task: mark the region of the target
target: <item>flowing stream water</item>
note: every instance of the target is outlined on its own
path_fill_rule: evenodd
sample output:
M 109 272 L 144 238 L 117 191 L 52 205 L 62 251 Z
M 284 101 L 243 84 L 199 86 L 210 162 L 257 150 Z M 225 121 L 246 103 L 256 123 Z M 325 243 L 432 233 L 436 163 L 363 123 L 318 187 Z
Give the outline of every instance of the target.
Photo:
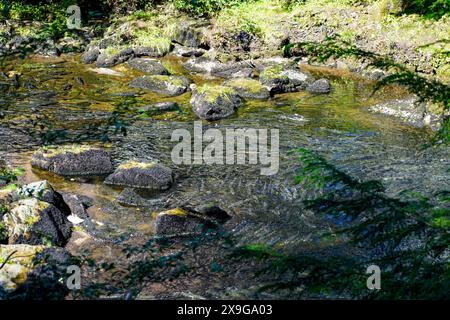
M 300 165 L 296 148 L 303 147 L 317 152 L 346 173 L 362 180 L 377 179 L 385 184 L 388 194 L 395 196 L 402 190 L 410 189 L 427 194 L 448 188 L 450 157 L 446 147 L 422 149 L 431 133 L 428 129 L 413 128 L 397 120 L 368 112 L 370 105 L 406 95 L 401 89 L 390 87 L 372 95 L 372 84 L 365 80 L 331 70 L 314 68 L 310 72 L 326 75 L 332 82 L 333 89 L 330 95 L 315 95 L 305 92 L 278 95 L 268 101 L 248 102 L 231 117 L 214 122 L 203 122 L 203 129 L 251 128 L 280 129 L 280 170 L 275 176 L 261 176 L 259 165 L 174 165 L 169 155 L 175 143 L 171 141 L 171 133 L 179 127 L 192 131 L 196 118 L 189 106 L 190 92 L 176 98 L 167 98 L 128 87 L 129 81 L 142 74 L 123 65 L 114 68 L 118 75 L 102 75 L 93 71 L 93 66 L 80 64 L 78 56 L 67 55 L 58 58 L 18 57 L 7 59 L 4 63 L 5 71 L 13 70 L 21 73 L 21 85 L 19 89 L 0 95 L 0 104 L 3 117 L 0 121 L 0 153 L 14 165 L 25 169 L 25 173 L 20 179 L 22 183 L 46 179 L 59 191 L 89 196 L 94 199 L 94 206 L 89 209 L 89 214 L 94 223 L 93 234 L 103 242 L 91 250 L 98 250 L 97 256 L 115 258 L 114 245 L 134 239 L 149 239 L 154 233 L 152 212 L 183 204 L 198 205 L 209 203 L 221 206 L 233 216 L 230 229 L 244 242 L 308 246 L 321 229 L 325 227 L 325 222 L 304 212 L 302 203 L 306 192 L 295 182 L 296 172 Z M 110 116 L 115 107 L 124 105 L 129 108 L 123 113 L 124 121 L 129 122 L 128 135 L 113 134 L 109 143 L 103 144 L 111 153 L 116 164 L 129 159 L 155 159 L 172 168 L 176 175 L 176 183 L 169 191 L 150 195 L 152 206 L 145 208 L 121 206 L 116 199 L 122 190 L 106 186 L 100 181 L 66 179 L 50 173 L 31 168 L 30 155 L 42 142 L 42 133 L 64 129 L 69 139 L 81 134 L 87 136 L 89 132 L 88 126 L 100 127 Z M 143 105 L 161 101 L 175 101 L 180 105 L 180 110 L 147 117 L 140 116 L 136 111 Z M 173 74 L 188 74 L 182 69 L 179 58 L 164 57 L 162 62 Z M 197 75 L 188 75 L 198 84 L 223 81 Z

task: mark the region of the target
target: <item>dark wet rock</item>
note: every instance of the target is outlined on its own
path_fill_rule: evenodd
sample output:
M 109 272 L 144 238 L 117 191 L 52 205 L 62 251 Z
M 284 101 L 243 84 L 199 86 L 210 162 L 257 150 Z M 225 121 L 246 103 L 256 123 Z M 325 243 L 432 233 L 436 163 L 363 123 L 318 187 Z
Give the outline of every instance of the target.
M 149 199 L 142 195 L 136 190 L 132 188 L 125 188 L 117 198 L 117 202 L 122 205 L 126 206 L 151 208 L 151 209 L 155 210 L 163 206 L 163 201 L 160 199 Z
M 136 58 L 129 61 L 128 64 L 131 68 L 144 72 L 151 75 L 168 75 L 169 73 L 166 68 L 162 65 L 162 63 L 157 60 L 153 59 Z
M 433 105 L 425 103 L 419 101 L 417 97 L 414 96 L 406 99 L 396 99 L 369 107 L 369 111 L 394 117 L 400 119 L 400 120 L 413 126 L 420 127 L 428 126 L 434 130 L 440 129 L 442 123 L 443 115 L 442 111 L 433 110 Z
M 70 209 L 70 214 L 79 218 L 84 219 L 88 218 L 88 215 L 86 210 L 92 205 L 90 202 L 92 199 L 87 200 L 89 201 L 87 204 L 85 198 L 74 194 L 71 194 L 63 193 L 62 196 L 65 202 L 68 206 Z
M 109 154 L 104 150 L 92 147 L 84 146 L 61 146 L 63 147 L 48 148 L 44 148 L 37 151 L 33 154 L 31 162 L 32 166 L 45 170 L 50 171 L 63 176 L 99 176 L 107 174 L 113 171 L 113 166 Z
M 245 78 L 237 78 L 228 81 L 223 84 L 226 86 L 228 86 L 236 90 L 236 91 L 242 98 L 247 99 L 259 99 L 264 100 L 270 98 L 270 94 L 269 90 L 265 87 L 258 81 L 253 79 Z
M 49 247 L 38 245 L 17 244 L 15 245 L 0 245 L 0 261 L 6 263 L 0 270 L 0 299 L 62 299 L 67 295 L 68 291 L 65 281 L 59 281 L 67 277 L 67 267 L 75 262 L 72 257 L 64 248 Z
M 166 190 L 170 188 L 174 182 L 174 175 L 171 169 L 160 164 L 152 162 L 146 162 L 128 161 L 121 164 L 115 171 L 115 172 L 108 176 L 105 181 L 106 184 L 154 190 Z
M 48 181 L 44 180 L 42 181 L 34 182 L 20 187 L 16 189 L 13 193 L 13 197 L 17 199 L 24 199 L 32 197 L 45 202 L 49 203 L 53 205 L 58 209 L 65 215 L 69 215 L 71 211 L 70 207 L 66 202 L 64 198 L 61 194 L 54 190 Z
M 190 102 L 194 112 L 199 118 L 209 120 L 218 120 L 232 115 L 238 107 L 242 105 L 244 101 L 236 91 L 231 87 L 216 85 L 205 85 L 199 88 L 195 85 L 192 85 L 191 88 L 193 92 Z
M 145 76 L 134 79 L 130 84 L 130 87 L 135 88 L 146 89 L 154 92 L 160 94 L 167 96 L 177 96 L 182 94 L 188 91 L 191 82 L 187 77 L 182 76 L 153 75 L 155 76 Z
M 174 50 L 171 52 L 175 55 L 183 57 L 199 57 L 205 54 L 206 52 L 206 50 L 201 48 L 187 47 L 179 45 L 175 45 Z
M 20 200 L 12 204 L 9 212 L 7 212 L 3 218 L 4 223 L 8 231 L 9 239 L 9 244 L 28 244 L 37 245 L 50 243 L 59 246 L 64 246 L 70 237 L 71 233 L 71 223 L 67 220 L 67 216 L 53 205 L 35 198 L 29 198 Z
M 156 218 L 155 225 L 155 232 L 157 236 L 178 236 L 189 235 L 202 232 L 203 225 L 201 220 L 191 216 L 188 212 L 180 208 L 169 210 L 159 213 Z
M 114 55 L 110 55 L 106 53 L 101 53 L 98 57 L 96 62 L 96 66 L 100 68 L 108 68 L 125 62 L 134 57 L 135 54 L 133 49 L 131 48 L 127 48 Z
M 306 87 L 306 90 L 312 93 L 321 94 L 323 94 L 330 93 L 331 89 L 331 84 L 329 80 L 325 79 L 321 79 L 314 81 L 314 82 Z
M 306 89 L 308 85 L 314 81 L 313 77 L 308 74 L 297 69 L 285 69 L 281 66 L 269 66 L 264 69 L 260 74 L 260 80 L 262 84 L 266 86 L 271 93 L 272 94 L 291 92 L 293 92 Z
M 187 211 L 204 217 L 215 221 L 219 223 L 223 223 L 227 221 L 232 218 L 231 215 L 221 208 L 220 207 L 213 204 L 205 204 L 192 208 L 188 206 L 182 206 L 183 209 Z
M 148 105 L 147 105 L 140 107 L 139 110 L 140 113 L 153 114 L 159 114 L 165 112 L 174 111 L 179 110 L 179 105 L 175 102 L 162 102 L 154 104 Z
M 208 229 L 212 229 L 216 228 L 221 224 L 226 222 L 230 217 L 227 213 L 218 207 L 214 206 L 210 206 L 202 209 L 203 212 L 197 211 L 188 207 L 180 207 L 162 212 L 157 215 L 155 223 L 156 236 L 181 236 L 198 234 Z
M 81 61 L 86 64 L 90 64 L 95 62 L 100 54 L 100 50 L 97 48 L 93 48 L 85 52 L 81 55 Z
M 212 76 L 225 78 L 242 77 L 246 75 L 251 75 L 253 71 L 253 64 L 249 61 L 233 62 L 223 63 L 219 62 L 206 57 L 199 57 L 197 58 L 191 58 L 185 63 L 183 65 L 185 69 L 192 72 L 208 74 Z

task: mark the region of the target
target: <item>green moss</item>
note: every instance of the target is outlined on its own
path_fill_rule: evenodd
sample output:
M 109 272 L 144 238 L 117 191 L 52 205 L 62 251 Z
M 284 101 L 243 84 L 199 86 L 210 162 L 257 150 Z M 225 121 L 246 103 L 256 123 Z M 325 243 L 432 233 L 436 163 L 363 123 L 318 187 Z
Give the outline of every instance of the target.
M 171 215 L 179 216 L 182 217 L 186 217 L 188 214 L 189 213 L 181 208 L 177 207 L 177 208 L 166 211 L 164 211 L 164 214 Z
M 144 169 L 149 168 L 155 166 L 156 163 L 150 162 L 143 162 L 131 161 L 127 161 L 119 166 L 118 169 L 126 170 L 129 169 L 137 168 Z
M 42 152 L 45 158 L 46 157 L 52 157 L 56 156 L 60 154 L 65 154 L 70 153 L 75 154 L 79 154 L 93 149 L 92 147 L 85 145 L 66 145 L 68 146 L 50 147 L 43 147 L 37 152 Z
M 205 84 L 197 89 L 199 94 L 204 96 L 205 100 L 209 102 L 215 102 L 218 98 L 222 96 L 222 97 L 227 98 L 229 94 L 233 94 L 236 92 L 233 88 L 225 86 L 219 85 L 213 85 Z
M 256 94 L 260 92 L 263 88 L 262 84 L 258 81 L 253 79 L 239 78 L 238 79 L 234 79 L 227 82 L 226 81 L 226 86 L 229 86 L 233 88 L 241 88 L 248 92 Z
M 280 79 L 287 78 L 287 77 L 282 75 L 283 67 L 279 65 L 274 65 L 276 66 L 270 66 L 266 68 L 262 71 L 260 75 L 260 79 L 263 80 L 267 81 L 275 79 Z

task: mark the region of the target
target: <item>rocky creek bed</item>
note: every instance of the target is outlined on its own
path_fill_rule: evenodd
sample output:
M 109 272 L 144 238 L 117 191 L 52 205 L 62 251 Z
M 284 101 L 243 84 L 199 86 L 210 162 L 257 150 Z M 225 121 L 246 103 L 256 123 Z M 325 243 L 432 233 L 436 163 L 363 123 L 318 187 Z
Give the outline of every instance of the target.
M 401 88 L 389 87 L 371 96 L 373 82 L 369 80 L 336 70 L 298 65 L 295 61 L 283 58 L 246 60 L 234 63 L 222 63 L 201 55 L 205 52 L 195 48 L 178 48 L 171 54 L 156 59 L 132 50 L 110 57 L 100 57 L 100 51 L 49 58 L 30 56 L 25 59 L 7 58 L 1 96 L 0 155 L 11 167 L 21 167 L 25 170 L 18 182 L 19 188 L 4 193 L 11 211 L 3 217 L 23 217 L 22 222 L 9 222 L 8 244 L 0 245 L 3 260 L 14 250 L 40 254 L 44 250 L 53 250 L 49 260 L 36 264 L 41 268 L 73 264 L 82 265 L 83 290 L 68 292 L 63 289 L 54 291 L 72 298 L 101 296 L 144 299 L 163 298 L 272 298 L 289 297 L 286 293 L 269 294 L 258 292 L 258 285 L 267 280 L 264 276 L 253 276 L 257 264 L 231 263 L 228 258 L 229 250 L 224 234 L 230 235 L 238 243 L 262 243 L 281 246 L 287 250 L 326 252 L 333 246 L 320 237 L 335 222 L 314 215 L 304 208 L 303 200 L 310 195 L 295 179 L 299 164 L 296 148 L 303 147 L 316 151 L 345 172 L 361 180 L 377 179 L 385 184 L 389 195 L 396 196 L 407 188 L 427 195 L 448 187 L 449 149 L 444 147 L 422 149 L 432 130 L 411 126 L 398 119 L 374 113 L 370 109 L 409 96 Z M 171 158 L 173 130 L 185 129 L 193 133 L 194 121 L 201 120 L 204 132 L 211 127 L 220 130 L 245 128 L 278 129 L 280 134 L 280 168 L 275 176 L 260 175 L 260 165 L 190 165 L 174 164 Z M 6 261 L 8 268 L 0 270 L 1 295 L 33 295 L 33 290 L 20 289 L 42 280 L 36 271 L 27 277 L 27 273 L 37 268 L 34 261 L 10 262 Z M 57 279 L 62 270 L 53 269 L 48 278 Z M 360 254 L 356 248 L 344 246 L 348 254 Z M 36 186 L 28 184 L 46 180 L 36 188 L 46 191 L 35 193 Z M 168 247 L 158 241 L 162 237 L 172 241 Z M 210 236 L 205 230 L 216 230 L 215 237 Z M 42 148 L 43 142 L 59 145 Z M 126 136 L 120 133 L 126 127 Z

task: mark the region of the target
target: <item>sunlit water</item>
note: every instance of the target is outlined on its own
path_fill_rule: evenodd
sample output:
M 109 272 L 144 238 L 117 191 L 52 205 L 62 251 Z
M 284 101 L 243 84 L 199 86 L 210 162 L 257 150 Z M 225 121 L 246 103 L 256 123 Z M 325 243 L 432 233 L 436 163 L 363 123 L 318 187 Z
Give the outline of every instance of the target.
M 189 106 L 190 93 L 168 99 L 127 87 L 130 80 L 141 74 L 123 65 L 113 68 L 124 76 L 100 75 L 88 69 L 93 67 L 80 64 L 77 57 L 66 56 L 58 59 L 40 58 L 15 59 L 6 62 L 5 69 L 21 72 L 22 87 L 16 92 L 4 94 L 0 97 L 1 110 L 4 115 L 0 127 L 0 152 L 14 164 L 26 168 L 26 173 L 21 179 L 23 183 L 46 179 L 58 190 L 92 197 L 96 204 L 88 210 L 95 226 L 95 233 L 98 238 L 117 243 L 133 237 L 150 237 L 153 233 L 152 212 L 182 204 L 197 205 L 209 203 L 221 206 L 234 215 L 229 228 L 245 242 L 259 242 L 309 245 L 323 226 L 320 219 L 311 216 L 303 210 L 304 190 L 294 182 L 299 162 L 295 149 L 302 147 L 316 151 L 345 172 L 362 180 L 373 179 L 382 180 L 389 194 L 395 196 L 405 188 L 429 194 L 449 187 L 449 153 L 447 148 L 422 149 L 430 134 L 429 130 L 413 128 L 393 119 L 367 112 L 368 107 L 376 103 L 401 96 L 401 90 L 390 88 L 372 96 L 370 83 L 352 77 L 328 74 L 334 82 L 332 94 L 318 96 L 303 92 L 277 96 L 269 101 L 247 103 L 232 117 L 211 123 L 203 122 L 204 130 L 212 127 L 220 129 L 235 128 L 280 129 L 280 168 L 278 174 L 268 177 L 260 175 L 260 166 L 240 165 L 174 165 L 169 155 L 175 143 L 170 141 L 173 129 L 182 128 L 192 131 L 196 119 Z M 39 134 L 48 130 L 67 129 L 69 137 L 86 132 L 86 126 L 100 124 L 108 118 L 115 105 L 129 100 L 130 96 L 136 97 L 125 117 L 130 123 L 127 136 L 115 135 L 111 137 L 113 141 L 105 146 L 111 151 L 116 164 L 129 159 L 155 159 L 175 170 L 177 183 L 169 190 L 151 197 L 161 200 L 161 205 L 151 208 L 123 207 L 114 200 L 121 190 L 106 186 L 100 181 L 73 181 L 31 168 L 29 163 L 31 152 L 42 143 Z M 146 118 L 139 118 L 135 112 L 140 106 L 161 101 L 177 101 L 181 110 Z M 184 73 L 177 59 L 164 57 L 164 63 L 173 73 Z M 197 84 L 222 81 L 191 76 Z M 45 124 L 45 128 L 40 128 L 37 122 Z

